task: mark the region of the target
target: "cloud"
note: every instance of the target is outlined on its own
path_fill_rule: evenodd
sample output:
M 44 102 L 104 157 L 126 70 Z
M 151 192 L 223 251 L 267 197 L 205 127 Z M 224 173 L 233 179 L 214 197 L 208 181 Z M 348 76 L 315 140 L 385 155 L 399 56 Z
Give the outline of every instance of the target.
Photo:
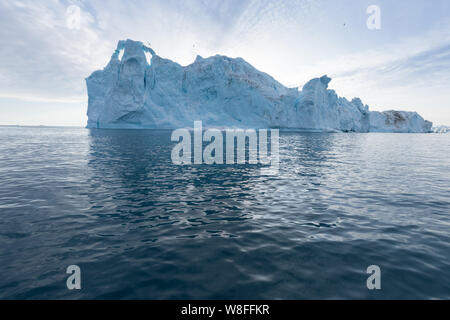
M 118 40 L 129 38 L 138 39 L 154 47 L 158 54 L 184 64 L 191 64 L 197 54 L 207 56 L 219 53 L 232 53 L 232 47 L 242 39 L 258 38 L 258 34 L 289 18 L 283 16 L 295 7 L 300 10 L 299 4 L 311 1 L 287 1 L 282 4 L 269 1 L 232 0 L 224 1 L 218 0 L 180 1 L 176 0 L 150 1 L 137 0 L 132 2 L 128 1 L 110 0 L 107 7 L 103 0 L 81 1 L 65 1 L 51 0 L 43 1 L 21 0 L 17 1 L 5 0 L 0 3 L 0 43 L 4 55 L 0 61 L 0 97 L 19 97 L 24 100 L 72 102 L 86 100 L 86 92 L 84 80 L 90 73 L 105 66 L 115 47 Z M 80 25 L 76 28 L 70 28 L 71 12 L 67 9 L 74 6 L 80 9 Z M 241 53 L 245 56 L 253 52 L 244 49 Z
M 234 57 L 241 56 L 259 69 L 270 74 L 287 86 L 301 86 L 311 78 L 327 74 L 334 78 L 332 85 L 339 94 L 347 97 L 358 96 L 375 108 L 405 106 L 412 110 L 423 111 L 430 117 L 450 120 L 450 113 L 443 92 L 449 79 L 450 24 L 444 18 L 448 3 L 438 0 L 432 5 L 419 1 L 402 4 L 381 0 L 383 26 L 381 32 L 369 32 L 365 26 L 367 1 L 287 0 L 283 1 L 261 0 L 152 0 L 137 0 L 131 1 L 109 0 L 106 6 L 104 0 L 46 0 L 41 1 L 23 0 L 2 0 L 0 4 L 0 44 L 3 52 L 0 62 L 0 98 L 16 99 L 39 102 L 70 103 L 86 103 L 87 97 L 84 78 L 106 65 L 119 39 L 133 38 L 150 44 L 158 54 L 185 65 L 193 62 L 196 55 L 209 56 L 219 53 Z M 70 28 L 68 7 L 75 5 L 80 8 L 80 28 Z M 425 108 L 426 97 L 434 96 L 440 108 L 428 113 L 432 108 Z M 408 18 L 398 19 L 400 10 Z M 9 117 L 2 112 L 1 117 Z
M 111 53 L 112 43 L 102 40 L 95 25 L 92 16 L 86 11 L 81 10 L 80 30 L 69 29 L 66 24 L 66 11 L 71 2 L 65 3 L 57 1 L 38 2 L 34 1 L 3 1 L 0 5 L 0 17 L 1 21 L 0 36 L 3 55 L 0 64 L 0 96 L 8 96 L 35 97 L 39 99 L 80 100 L 85 94 L 83 79 L 93 70 L 105 64 L 105 58 L 106 52 Z

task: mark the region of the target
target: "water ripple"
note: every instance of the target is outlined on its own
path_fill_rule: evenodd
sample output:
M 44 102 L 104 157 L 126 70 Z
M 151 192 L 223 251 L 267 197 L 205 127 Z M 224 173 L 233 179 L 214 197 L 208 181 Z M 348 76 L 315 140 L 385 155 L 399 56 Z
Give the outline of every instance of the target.
M 59 298 L 217 299 L 388 298 L 450 298 L 450 159 L 450 140 L 447 135 L 357 134 L 326 134 L 282 133 L 280 137 L 281 166 L 279 176 L 261 176 L 258 166 L 173 166 L 170 160 L 171 144 L 169 131 L 97 130 L 58 128 L 0 128 L 0 272 L 0 298 L 38 299 Z M 375 293 L 366 289 L 366 267 L 373 264 L 380 265 L 383 273 L 383 291 Z M 83 290 L 75 292 L 67 290 L 65 267 L 75 263 L 82 268 Z

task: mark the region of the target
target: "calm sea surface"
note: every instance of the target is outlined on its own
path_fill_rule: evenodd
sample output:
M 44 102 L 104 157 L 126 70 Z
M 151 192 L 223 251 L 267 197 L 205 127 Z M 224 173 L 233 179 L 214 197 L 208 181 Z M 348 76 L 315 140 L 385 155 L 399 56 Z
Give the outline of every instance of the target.
M 133 130 L 91 130 L 79 128 L 60 128 L 0 127 L 0 298 L 5 299 L 110 299 L 255 299 L 364 298 L 375 299 L 450 298 L 450 135 L 396 134 L 324 134 L 280 133 L 280 171 L 278 176 L 262 176 L 259 166 L 250 165 L 174 166 L 170 157 L 172 146 L 169 131 Z M 69 291 L 66 286 L 66 268 L 73 264 L 81 266 L 82 290 Z M 368 291 L 366 268 L 371 265 L 380 265 L 382 290 Z

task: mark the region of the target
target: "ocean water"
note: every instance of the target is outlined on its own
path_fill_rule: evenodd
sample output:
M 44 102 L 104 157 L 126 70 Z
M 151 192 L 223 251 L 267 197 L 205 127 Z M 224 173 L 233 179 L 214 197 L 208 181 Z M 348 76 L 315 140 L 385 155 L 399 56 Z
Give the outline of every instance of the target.
M 424 134 L 356 134 L 280 133 L 280 171 L 278 176 L 262 176 L 259 167 L 252 165 L 176 166 L 171 163 L 170 131 L 132 130 L 91 130 L 79 128 L 0 127 L 0 298 L 5 299 L 378 299 L 450 299 L 450 135 Z M 66 267 L 74 264 L 80 266 L 82 290 L 67 290 Z M 377 264 L 381 269 L 381 290 L 368 290 L 366 268 Z

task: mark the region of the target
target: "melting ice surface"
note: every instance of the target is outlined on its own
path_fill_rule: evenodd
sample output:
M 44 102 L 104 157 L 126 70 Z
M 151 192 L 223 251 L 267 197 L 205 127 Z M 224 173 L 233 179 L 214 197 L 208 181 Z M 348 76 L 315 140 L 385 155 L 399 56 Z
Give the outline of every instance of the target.
M 123 40 L 118 43 L 117 48 L 107 66 L 102 71 L 96 71 L 86 79 L 89 99 L 87 127 L 92 128 L 142 128 L 171 129 L 183 127 L 192 127 L 195 120 L 202 120 L 206 127 L 272 128 L 297 129 L 305 131 L 354 132 L 430 132 L 432 124 L 414 112 L 397 111 L 373 112 L 358 97 L 350 101 L 337 95 L 335 91 L 327 88 L 331 79 L 326 76 L 310 80 L 300 92 L 297 88 L 287 88 L 267 74 L 259 71 L 241 58 L 234 59 L 218 55 L 208 58 L 197 57 L 194 63 L 184 67 L 170 60 L 161 58 L 150 48 L 137 41 Z

